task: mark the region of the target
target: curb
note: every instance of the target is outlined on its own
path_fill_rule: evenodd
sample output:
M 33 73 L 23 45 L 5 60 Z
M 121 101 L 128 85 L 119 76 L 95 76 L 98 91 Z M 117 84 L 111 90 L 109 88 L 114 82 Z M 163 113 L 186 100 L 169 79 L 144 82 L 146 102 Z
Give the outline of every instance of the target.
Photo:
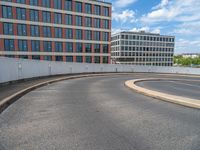
M 164 93 L 147 89 L 136 85 L 137 82 L 148 81 L 156 80 L 154 81 L 167 80 L 165 79 L 161 79 L 149 78 L 147 79 L 143 79 L 129 80 L 125 82 L 125 86 L 132 90 L 144 95 L 147 96 L 161 100 L 168 102 L 169 102 L 192 108 L 195 108 L 200 109 L 200 100 L 196 99 L 194 99 L 178 96 Z M 179 79 L 171 79 L 174 81 L 182 81 Z M 195 80 L 199 82 L 200 82 L 199 80 Z M 190 81 L 192 80 L 187 80 Z M 185 79 L 184 81 L 186 81 Z
M 77 75 L 65 77 L 61 77 L 59 78 L 46 81 L 39 83 L 24 89 L 17 92 L 5 98 L 0 101 L 0 114 L 7 108 L 17 100 L 21 97 L 33 90 L 46 85 L 57 82 L 65 80 L 67 80 L 81 78 L 88 77 L 101 76 L 118 75 L 131 75 L 135 73 L 106 73 L 104 74 L 91 74 Z

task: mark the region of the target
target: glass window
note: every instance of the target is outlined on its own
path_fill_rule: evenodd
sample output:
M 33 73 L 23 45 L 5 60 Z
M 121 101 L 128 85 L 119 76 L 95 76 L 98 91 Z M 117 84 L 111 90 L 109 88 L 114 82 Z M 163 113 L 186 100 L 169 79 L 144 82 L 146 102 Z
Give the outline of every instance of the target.
M 76 52 L 81 53 L 82 53 L 82 43 L 76 43 Z
M 52 52 L 52 42 L 48 41 L 44 41 L 43 44 L 44 48 L 44 52 Z
M 101 7 L 97 5 L 94 5 L 94 14 L 97 15 L 101 15 Z
M 103 47 L 103 53 L 108 53 L 108 46 L 109 48 L 108 44 L 104 44 Z
M 54 8 L 57 9 L 62 9 L 62 1 L 60 0 L 54 0 Z
M 109 29 L 109 21 L 107 20 L 102 20 L 103 22 L 103 28 L 105 29 Z
M 76 25 L 78 26 L 82 26 L 82 17 L 80 16 L 76 16 Z
M 92 57 L 90 56 L 86 56 L 86 63 L 92 63 Z
M 99 56 L 95 56 L 94 59 L 94 63 L 100 63 L 100 57 Z
M 9 39 L 5 39 L 4 42 L 4 47 L 5 51 L 14 51 L 15 50 L 14 47 L 14 40 Z
M 72 39 L 73 37 L 73 30 L 68 28 L 67 30 L 66 28 L 66 38 L 68 39 Z
M 65 21 L 66 25 L 72 25 L 72 21 L 73 23 L 72 18 L 73 18 L 72 15 L 67 15 L 69 14 L 65 15 Z
M 42 5 L 43 7 L 47 7 L 50 8 L 51 6 L 50 0 L 42 0 Z
M 94 52 L 96 53 L 100 53 L 100 44 L 94 44 Z
M 51 13 L 46 11 L 44 11 L 42 12 L 43 22 L 45 22 L 50 23 L 51 21 Z
M 34 55 L 33 54 L 32 59 L 36 60 L 40 60 L 40 56 L 38 55 Z
M 26 36 L 27 35 L 27 31 L 26 26 L 25 24 L 18 24 L 17 26 L 18 36 Z
M 88 17 L 85 17 L 85 26 L 88 27 L 92 27 L 92 18 Z
M 85 52 L 87 53 L 91 53 L 92 51 L 92 44 L 88 43 L 86 43 L 85 46 Z
M 103 7 L 103 15 L 105 16 L 109 16 L 109 8 L 107 7 Z
M 26 9 L 22 8 L 16 8 L 17 15 L 17 19 L 22 20 L 26 20 Z
M 10 18 L 11 20 L 12 16 L 12 7 L 8 6 L 2 6 L 3 15 L 2 13 L 3 17 L 4 18 Z
M 94 31 L 94 40 L 99 41 L 100 39 L 100 32 L 98 31 Z
M 55 52 L 62 52 L 63 50 L 63 46 L 62 42 L 55 42 Z
M 82 3 L 80 2 L 76 2 L 75 4 L 76 8 L 76 12 L 82 12 Z
M 18 40 L 18 47 L 19 51 L 28 51 L 27 42 L 27 40 Z
M 27 2 L 24 0 L 16 0 L 16 3 L 21 3 L 25 4 Z
M 78 29 L 76 29 L 76 39 L 82 39 L 82 30 Z
M 62 24 L 62 14 L 58 13 L 54 13 L 54 23 L 58 24 Z
M 37 10 L 30 10 L 30 20 L 33 21 L 39 21 L 38 12 Z
M 66 42 L 66 52 L 73 52 L 73 43 L 71 42 Z
M 39 31 L 39 26 L 33 25 L 30 26 L 31 32 L 31 36 L 40 36 Z
M 85 7 L 85 13 L 91 14 L 92 12 L 92 5 L 91 4 L 87 4 L 86 2 Z
M 96 28 L 100 28 L 100 19 L 95 18 L 94 21 L 94 27 Z
M 37 6 L 38 6 L 38 0 L 30 0 L 30 5 Z
M 40 41 L 36 40 L 32 40 L 31 43 L 31 50 L 34 51 L 39 52 L 40 50 Z
M 72 0 L 65 0 L 65 10 L 72 11 Z
M 58 38 L 62 38 L 62 28 L 55 28 L 55 37 Z
M 66 56 L 66 62 L 73 62 L 73 56 Z
M 81 56 L 76 56 L 76 62 L 81 63 L 83 62 L 83 57 Z
M 92 40 L 92 31 L 88 30 L 85 30 L 85 40 Z
M 103 56 L 103 63 L 108 63 L 108 57 L 107 56 Z
M 63 57 L 61 56 L 56 56 L 55 59 L 56 57 L 56 61 L 63 61 Z
M 44 26 L 43 29 L 43 36 L 46 37 L 51 37 L 51 28 L 49 27 Z
M 103 39 L 101 40 L 105 41 L 109 41 L 109 37 L 108 34 L 109 36 L 108 32 L 103 32 L 102 35 L 103 35 Z
M 3 23 L 3 27 L 4 29 L 3 30 L 5 35 L 13 35 L 13 24 L 11 23 Z

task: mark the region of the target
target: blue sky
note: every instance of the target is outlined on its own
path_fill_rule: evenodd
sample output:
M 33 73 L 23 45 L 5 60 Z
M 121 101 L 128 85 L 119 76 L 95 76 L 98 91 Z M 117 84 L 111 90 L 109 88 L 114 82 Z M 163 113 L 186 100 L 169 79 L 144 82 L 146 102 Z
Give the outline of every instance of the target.
M 185 53 L 196 53 L 196 52 L 200 53 L 200 0 L 105 0 L 112 3 L 113 7 L 112 18 L 113 16 L 112 31 L 114 33 L 122 30 L 126 30 L 137 31 L 144 30 L 148 32 L 159 33 L 165 35 L 172 35 L 176 36 L 176 43 L 175 52 L 176 54 Z

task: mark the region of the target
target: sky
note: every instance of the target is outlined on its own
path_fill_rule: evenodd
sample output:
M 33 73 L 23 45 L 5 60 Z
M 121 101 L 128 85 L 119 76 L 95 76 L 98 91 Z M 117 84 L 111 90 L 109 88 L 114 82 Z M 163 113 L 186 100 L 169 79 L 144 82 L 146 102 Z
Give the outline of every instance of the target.
M 105 0 L 112 3 L 112 34 L 121 31 L 139 31 L 143 30 L 147 32 L 158 33 L 165 35 L 171 35 L 176 37 L 175 50 L 175 54 L 190 53 L 200 53 L 200 0 Z

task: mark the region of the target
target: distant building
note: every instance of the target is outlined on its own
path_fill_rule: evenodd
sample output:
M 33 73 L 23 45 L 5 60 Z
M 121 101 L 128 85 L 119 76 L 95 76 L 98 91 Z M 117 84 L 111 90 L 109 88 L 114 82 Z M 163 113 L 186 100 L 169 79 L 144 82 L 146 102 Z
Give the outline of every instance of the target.
M 97 63 L 110 63 L 111 26 L 111 17 L 112 7 L 111 3 L 98 0 L 0 0 L 0 56 L 13 57 L 17 58 L 32 59 L 55 61 Z
M 183 57 L 186 58 L 195 58 L 200 56 L 200 53 L 185 53 L 180 55 Z
M 147 33 L 143 31 L 139 32 L 120 32 L 113 35 L 112 34 L 111 47 L 111 59 L 112 63 L 119 64 L 129 64 L 140 65 L 159 66 L 172 66 L 173 64 L 174 49 L 175 43 L 175 37 L 173 36 L 165 36 L 158 34 Z

